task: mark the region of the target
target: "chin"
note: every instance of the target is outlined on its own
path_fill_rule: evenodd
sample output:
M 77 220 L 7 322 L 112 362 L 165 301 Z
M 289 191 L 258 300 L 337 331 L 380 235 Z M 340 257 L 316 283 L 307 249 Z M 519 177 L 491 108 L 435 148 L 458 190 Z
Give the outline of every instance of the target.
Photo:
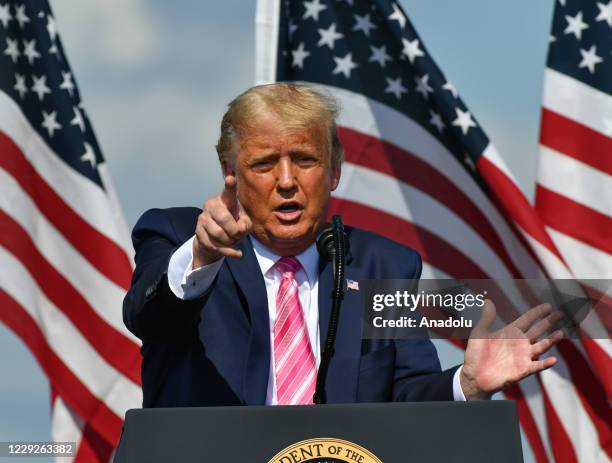
M 310 228 L 299 224 L 289 226 L 282 226 L 275 230 L 271 231 L 269 235 L 274 242 L 280 245 L 284 244 L 291 245 L 309 240 L 311 235 Z

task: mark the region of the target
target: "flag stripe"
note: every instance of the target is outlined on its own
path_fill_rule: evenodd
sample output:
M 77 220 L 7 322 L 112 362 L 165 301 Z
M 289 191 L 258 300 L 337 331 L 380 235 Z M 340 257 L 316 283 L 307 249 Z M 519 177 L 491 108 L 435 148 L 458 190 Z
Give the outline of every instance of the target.
M 135 343 L 141 343 L 124 325 L 120 308 L 124 297 L 125 291 L 106 278 L 100 273 L 77 251 L 64 238 L 46 219 L 27 195 L 10 175 L 0 167 L 0 183 L 3 187 L 2 194 L 0 198 L 0 208 L 24 229 L 36 245 L 38 250 L 55 268 L 88 302 L 100 317 L 122 334 Z M 114 306 L 115 310 L 108 309 Z
M 521 426 L 526 436 L 537 463 L 547 463 L 550 461 L 541 435 L 536 422 L 532 414 L 528 404 L 518 384 L 504 390 L 504 395 L 510 400 L 515 401 L 521 421 Z
M 100 318 L 83 297 L 39 252 L 27 232 L 9 216 L 0 209 L 0 225 L 4 233 L 0 234 L 0 245 L 15 256 L 28 271 L 39 287 L 51 302 L 67 316 L 88 341 L 106 361 L 136 384 L 140 386 L 140 353 L 137 345 L 119 333 Z
M 477 164 L 478 170 L 486 179 L 488 183 L 496 185 L 496 189 L 491 191 L 491 195 L 495 197 L 498 202 L 508 213 L 521 229 L 525 231 L 531 238 L 535 240 L 560 259 L 562 258 L 545 229 L 537 220 L 530 205 L 524 195 L 512 181 L 493 163 L 484 156 L 479 159 Z
M 82 439 L 78 448 L 78 450 L 74 458 L 74 463 L 106 462 L 110 462 L 110 460 L 114 450 L 114 445 L 112 445 L 107 441 L 90 425 L 86 425 L 83 431 Z
M 4 134 L 0 131 L 0 150 L 4 153 L 0 158 L 0 166 L 14 177 L 36 204 L 38 208 L 53 225 L 65 236 L 67 240 L 103 274 L 122 288 L 128 290 L 131 280 L 131 265 L 128 257 L 124 250 L 93 227 L 83 220 L 81 216 L 68 206 L 60 196 L 41 178 L 16 145 Z
M 612 175 L 612 138 L 550 110 L 543 108 L 542 112 L 540 140 L 543 145 L 554 150 L 570 156 L 603 172 Z
M 565 429 L 555 411 L 555 408 L 550 399 L 547 392 L 543 386 L 541 380 L 539 380 L 540 387 L 545 409 L 548 428 L 548 438 L 551 443 L 551 449 L 556 463 L 578 463 L 574 448 Z
M 598 377 L 605 390 L 605 397 L 612 397 L 612 363 L 610 357 L 598 343 L 597 340 L 587 339 L 583 339 L 582 343 L 592 363 L 597 366 L 595 373 Z M 601 342 L 605 342 L 607 347 L 609 347 L 609 339 L 601 340 Z
M 92 181 L 78 173 L 64 162 L 58 153 L 53 152 L 32 126 L 19 107 L 8 95 L 0 90 L 0 133 L 4 133 L 12 141 L 38 174 L 61 198 L 65 203 L 81 217 L 84 221 L 93 226 L 108 239 L 120 245 L 128 256 L 133 253 L 130 241 L 125 241 L 125 232 L 121 229 L 122 221 L 118 221 L 116 208 L 109 199 L 109 192 L 103 190 Z M 69 150 L 73 150 L 72 145 Z
M 490 222 L 478 207 L 458 188 L 444 175 L 411 153 L 378 139 L 347 128 L 339 128 L 339 135 L 345 149 L 347 161 L 376 171 L 391 176 L 408 184 L 430 196 L 446 206 L 478 233 L 501 259 L 515 278 L 520 278 L 521 274 L 510 257 Z
M 598 431 L 585 410 L 578 396 L 578 391 L 571 381 L 571 376 L 567 368 L 568 362 L 559 357 L 560 353 L 554 348 L 550 354 L 556 356 L 559 360 L 554 369 L 546 370 L 539 375 L 543 389 L 549 400 L 552 410 L 546 412 L 550 423 L 550 413 L 554 411 L 555 416 L 552 421 L 558 420 L 560 428 L 564 428 L 565 434 L 560 434 L 554 426 L 548 428 L 555 434 L 553 441 L 553 448 L 571 447 L 576 455 L 576 461 L 586 461 L 593 462 L 602 461 L 600 457 L 604 453 L 599 444 Z M 567 439 L 568 443 L 563 443 L 561 439 Z
M 612 459 L 612 435 L 610 427 L 612 424 L 612 412 L 609 405 L 603 385 L 599 382 L 583 356 L 575 347 L 570 340 L 565 340 L 556 345 L 557 349 L 563 356 L 567 366 L 571 366 L 568 370 L 572 381 L 575 385 L 578 396 L 583 407 L 596 429 L 600 446 Z
M 4 290 L 0 289 L 0 305 L 3 309 L 0 313 L 3 322 L 20 337 L 34 355 L 53 386 L 70 406 L 81 416 L 92 424 L 106 440 L 115 444 L 121 435 L 122 420 L 106 406 L 104 402 L 96 398 L 81 382 L 74 373 L 73 369 L 63 363 L 57 354 L 50 348 L 45 335 L 37 324 L 18 302 L 8 295 Z
M 612 177 L 607 174 L 564 154 L 545 147 L 540 146 L 540 168 L 538 184 L 561 195 L 570 197 L 575 201 L 609 216 L 612 216 L 612 197 L 610 190 L 612 183 Z
M 612 250 L 612 217 L 607 216 L 593 209 L 584 206 L 566 196 L 561 195 L 538 185 L 536 189 L 536 208 L 540 215 L 547 225 L 566 235 L 574 238 L 610 254 Z
M 0 278 L 6 291 L 38 324 L 47 337 L 47 341 L 52 349 L 88 389 L 118 416 L 123 416 L 126 410 L 142 402 L 142 389 L 109 365 L 81 334 L 63 312 L 50 301 L 20 261 L 0 246 Z
M 545 68 L 545 74 L 543 92 L 543 107 L 547 110 L 552 111 L 600 133 L 612 136 L 604 121 L 612 121 L 612 97 L 569 76 L 549 68 Z
M 564 258 L 572 269 L 572 272 L 577 275 L 588 276 L 591 278 L 604 279 L 612 279 L 612 256 L 608 253 L 602 251 L 584 242 L 559 231 L 551 227 L 547 227 L 547 231 L 562 252 Z

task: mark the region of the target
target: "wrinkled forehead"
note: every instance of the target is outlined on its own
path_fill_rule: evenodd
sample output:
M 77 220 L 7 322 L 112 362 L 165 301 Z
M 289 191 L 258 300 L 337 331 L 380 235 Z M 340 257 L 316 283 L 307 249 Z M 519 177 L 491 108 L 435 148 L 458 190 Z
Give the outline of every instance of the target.
M 288 143 L 296 146 L 303 145 L 310 145 L 322 154 L 329 155 L 328 127 L 324 118 L 293 118 L 273 111 L 265 110 L 255 114 L 243 125 L 238 133 L 238 142 L 241 147 L 248 145 L 263 145 L 273 143 Z

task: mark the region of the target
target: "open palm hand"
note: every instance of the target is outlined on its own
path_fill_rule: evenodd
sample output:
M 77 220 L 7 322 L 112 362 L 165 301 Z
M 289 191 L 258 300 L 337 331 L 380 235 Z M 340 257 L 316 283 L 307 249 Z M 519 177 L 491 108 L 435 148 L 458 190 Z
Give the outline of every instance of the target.
M 557 362 L 555 356 L 539 360 L 539 356 L 545 353 L 563 338 L 563 331 L 553 329 L 561 317 L 561 313 L 555 312 L 549 304 L 539 305 L 531 309 L 507 326 L 492 333 L 490 329 L 496 317 L 496 310 L 492 301 L 487 299 L 481 318 L 471 334 L 465 353 L 465 359 L 460 378 L 462 390 L 468 400 L 485 399 L 490 398 L 492 394 L 529 376 L 551 367 Z

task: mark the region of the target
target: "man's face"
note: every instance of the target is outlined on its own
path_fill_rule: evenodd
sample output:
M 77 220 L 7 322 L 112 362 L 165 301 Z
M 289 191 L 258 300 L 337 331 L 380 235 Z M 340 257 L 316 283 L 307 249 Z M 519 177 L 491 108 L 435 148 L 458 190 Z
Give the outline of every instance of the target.
M 259 241 L 279 255 L 296 255 L 302 252 L 315 241 L 317 233 L 324 220 L 331 191 L 337 187 L 340 176 L 340 167 L 332 168 L 327 151 L 325 135 L 322 130 L 287 130 L 277 116 L 268 115 L 259 119 L 254 129 L 248 134 L 241 137 L 234 167 L 224 164 L 225 175 L 236 172 L 238 199 L 252 220 L 253 227 L 252 232 Z

